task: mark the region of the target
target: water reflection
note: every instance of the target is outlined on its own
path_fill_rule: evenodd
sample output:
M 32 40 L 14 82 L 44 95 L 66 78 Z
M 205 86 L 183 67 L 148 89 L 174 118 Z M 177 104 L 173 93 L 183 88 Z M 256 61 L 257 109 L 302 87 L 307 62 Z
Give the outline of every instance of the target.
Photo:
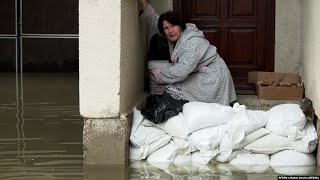
M 308 176 L 319 175 L 319 169 L 314 166 L 309 166 L 303 167 L 299 166 L 295 167 L 284 167 L 272 168 L 268 166 L 233 166 L 227 163 L 222 163 L 206 165 L 190 166 L 176 166 L 172 164 L 154 163 L 149 163 L 142 161 L 135 161 L 130 164 L 130 180 L 149 179 L 177 180 L 183 179 L 194 180 L 205 180 L 209 179 L 218 180 L 253 180 L 257 179 L 268 180 L 276 180 L 279 175 L 297 175 Z
M 1 74 L 0 79 L 1 84 L 0 93 L 0 179 L 83 179 L 83 154 L 82 135 L 83 121 L 79 114 L 78 91 L 78 74 Z

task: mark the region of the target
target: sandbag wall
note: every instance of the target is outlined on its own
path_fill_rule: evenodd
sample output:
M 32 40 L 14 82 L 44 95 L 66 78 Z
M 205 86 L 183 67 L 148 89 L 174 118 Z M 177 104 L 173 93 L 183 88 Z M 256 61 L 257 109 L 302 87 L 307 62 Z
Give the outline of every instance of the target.
M 172 163 L 177 166 L 200 165 L 211 163 L 228 163 L 239 168 L 248 167 L 256 172 L 261 173 L 267 171 L 270 166 L 277 172 L 281 174 L 288 174 L 288 167 L 301 166 L 306 167 L 315 165 L 316 161 L 313 152 L 316 148 L 317 144 L 317 135 L 315 127 L 311 121 L 307 121 L 299 105 L 295 104 L 284 104 L 276 106 L 267 111 L 247 110 L 245 106 L 237 103 L 232 107 L 212 103 L 190 102 L 183 106 L 182 112 L 178 115 L 161 124 L 155 124 L 143 117 L 140 111 L 134 108 L 134 112 L 133 123 L 130 138 L 130 160 L 145 160 L 151 163 Z M 301 173 L 306 173 L 306 169 L 303 169 Z M 294 174 L 300 174 L 296 170 Z

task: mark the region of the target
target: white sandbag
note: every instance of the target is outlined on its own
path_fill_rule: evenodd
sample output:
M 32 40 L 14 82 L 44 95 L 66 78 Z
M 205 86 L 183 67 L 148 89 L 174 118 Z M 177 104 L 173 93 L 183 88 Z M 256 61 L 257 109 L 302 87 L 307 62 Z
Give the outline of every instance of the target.
M 155 127 L 147 127 L 143 125 L 144 118 L 143 117 L 140 111 L 135 108 L 133 110 L 133 119 L 131 133 L 129 138 L 131 143 L 134 147 L 138 147 L 145 146 L 154 142 L 166 135 L 166 133 L 160 129 Z
M 135 146 L 130 146 L 129 149 L 129 159 L 134 161 L 135 160 L 141 160 L 140 155 L 141 157 L 142 152 L 141 154 L 141 148 L 133 147 Z
M 273 154 L 282 150 L 290 149 L 294 149 L 293 148 L 290 143 L 288 138 L 286 137 L 280 136 L 276 134 L 272 133 L 270 133 L 266 135 L 253 142 L 243 148 L 245 149 L 255 153 L 264 154 Z
M 144 160 L 147 156 L 151 154 L 155 151 L 169 143 L 172 137 L 171 135 L 167 134 L 165 135 L 159 139 L 152 143 L 148 144 L 138 147 L 130 146 L 130 159 L 133 160 Z
M 220 144 L 220 148 L 219 146 L 220 151 L 224 150 L 228 150 L 241 149 L 248 145 L 249 144 L 255 141 L 269 133 L 269 130 L 268 130 L 264 128 L 261 128 L 245 136 L 243 140 L 240 142 L 236 144 L 233 144 L 227 135 L 224 136 Z
M 269 166 L 270 162 L 270 158 L 269 155 L 265 154 L 256 154 L 246 150 L 240 150 L 236 157 L 232 160 L 229 163 L 234 166 L 237 165 L 265 165 Z
M 196 131 L 192 133 L 188 136 L 188 140 L 192 146 L 195 146 L 198 150 L 215 149 L 220 145 L 221 141 L 224 136 L 226 132 L 226 124 L 222 124 L 224 125 L 219 125 L 211 127 L 201 129 Z
M 192 165 L 196 166 L 199 165 L 203 165 L 207 164 L 215 157 L 216 157 L 219 152 L 217 151 L 219 150 L 201 150 L 203 151 L 199 151 L 192 153 Z
M 285 166 L 274 166 L 276 167 L 272 167 L 276 173 L 284 175 L 311 175 L 315 173 L 316 171 L 316 166 L 293 166 L 289 167 Z
M 156 162 L 169 163 L 173 162 L 174 158 L 176 157 L 176 153 L 177 147 L 175 147 L 171 140 L 171 142 L 170 143 L 157 150 L 148 156 L 146 160 L 148 161 L 146 162 Z
M 173 162 L 174 165 L 177 166 L 187 166 L 191 165 L 192 154 L 191 156 L 191 154 L 185 155 L 180 154 L 176 156 Z
M 230 161 L 236 157 L 239 151 L 240 150 L 220 150 L 218 155 L 216 156 L 215 160 L 219 162 L 225 163 Z
M 249 121 L 245 128 L 245 133 L 248 134 L 255 131 L 260 128 L 264 127 L 267 124 L 268 120 L 268 115 L 266 111 L 254 110 L 246 110 L 247 116 Z
M 186 139 L 189 133 L 187 130 L 186 124 L 186 120 L 184 114 L 180 113 L 178 115 L 170 118 L 166 121 L 162 123 L 157 124 L 158 127 L 167 133 L 173 135 L 173 136 L 181 138 Z
M 266 128 L 270 130 L 272 132 L 279 135 L 284 136 L 289 136 L 289 138 L 293 139 L 302 138 L 300 137 L 299 136 L 300 132 L 304 129 L 305 126 L 307 121 L 305 116 L 302 110 L 298 104 L 282 104 L 276 106 L 272 108 L 268 111 L 268 121 L 266 125 Z
M 269 168 L 270 160 L 269 155 L 263 154 L 255 154 L 245 150 L 241 150 L 234 159 L 229 162 L 232 165 L 237 169 L 241 171 L 243 171 L 247 173 L 262 173 L 266 172 Z
M 187 155 L 185 154 L 190 154 L 190 150 L 189 145 L 190 143 L 185 140 L 179 138 L 173 137 L 169 144 L 168 144 L 152 153 L 147 157 L 147 161 L 160 162 L 173 162 L 173 161 L 177 154 L 182 154 Z
M 316 164 L 316 161 L 313 153 L 307 153 L 309 154 L 298 152 L 294 150 L 285 150 L 271 155 L 270 161 L 270 165 L 273 167 L 278 166 L 311 166 Z
M 235 112 L 232 107 L 228 106 L 221 105 L 216 103 L 192 102 L 190 102 L 183 105 L 183 112 L 188 133 L 191 133 L 197 130 L 208 127 L 224 124 L 232 120 L 232 119 L 235 114 Z
M 140 109 L 139 111 L 135 106 L 133 109 L 133 117 L 132 121 L 131 134 L 135 132 L 138 127 L 142 122 L 144 118 L 143 114 L 142 116 Z
M 140 125 L 134 133 L 131 133 L 130 137 L 130 141 L 133 146 L 138 147 L 144 146 L 152 143 L 156 141 L 166 135 L 166 133 L 160 129 L 155 127 L 146 127 L 142 125 Z
M 189 143 L 187 140 L 175 137 L 173 137 L 172 140 L 173 145 L 176 147 L 176 154 L 180 154 L 185 155 L 190 154 L 192 151 L 192 149 L 190 145 L 190 141 Z
M 304 137 L 300 138 L 302 139 L 294 140 L 290 140 L 290 142 L 294 149 L 299 152 L 306 153 L 310 153 L 314 151 L 316 149 L 318 140 L 317 135 L 317 133 L 314 125 L 313 122 L 309 121 L 306 125 L 303 131 Z
M 233 117 L 232 121 L 231 121 L 227 123 L 229 127 L 228 126 L 227 134 L 232 143 L 234 144 L 238 143 L 243 140 L 244 136 L 260 128 L 265 126 L 267 122 L 267 117 L 266 112 L 262 111 L 246 110 L 246 107 L 243 105 L 238 104 L 240 103 L 235 103 L 233 107 L 233 108 L 236 112 L 235 116 Z
M 227 125 L 227 129 L 226 136 L 228 136 L 228 138 L 232 144 L 236 144 L 241 142 L 243 140 L 246 133 L 245 134 L 244 126 L 241 125 L 241 123 L 233 123 L 236 121 L 232 121 L 232 123 L 229 122 Z

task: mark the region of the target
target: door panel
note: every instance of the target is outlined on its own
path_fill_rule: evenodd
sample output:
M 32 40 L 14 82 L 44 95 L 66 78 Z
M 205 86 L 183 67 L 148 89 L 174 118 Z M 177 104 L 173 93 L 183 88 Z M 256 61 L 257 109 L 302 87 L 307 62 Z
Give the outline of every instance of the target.
M 257 13 L 256 12 L 257 8 L 256 7 L 257 3 L 256 0 L 229 0 L 230 5 L 229 8 L 229 12 L 230 12 L 229 16 L 231 19 L 240 18 L 255 18 Z
M 274 37 L 274 0 L 174 0 L 174 10 L 178 12 L 189 22 L 196 24 L 199 29 L 203 31 L 205 36 L 209 41 L 209 42 L 217 47 L 218 52 L 225 61 L 231 72 L 237 90 L 245 89 L 252 89 L 254 88 L 247 83 L 247 76 L 249 71 L 273 71 Z
M 251 29 L 247 28 L 243 29 L 239 28 L 230 28 L 229 33 L 229 58 L 230 62 L 229 65 L 236 65 L 240 63 L 247 64 L 256 64 L 256 52 L 254 47 L 256 47 L 256 38 L 255 40 L 256 34 L 256 29 Z
M 219 42 L 219 35 L 220 37 L 219 29 L 215 28 L 203 28 L 202 30 L 204 34 L 204 35 L 208 40 L 211 44 L 218 44 Z
M 210 18 L 215 17 L 217 16 L 219 11 L 218 12 L 217 0 L 205 0 L 199 1 L 193 0 L 193 18 Z M 206 4 L 204 7 L 203 4 Z

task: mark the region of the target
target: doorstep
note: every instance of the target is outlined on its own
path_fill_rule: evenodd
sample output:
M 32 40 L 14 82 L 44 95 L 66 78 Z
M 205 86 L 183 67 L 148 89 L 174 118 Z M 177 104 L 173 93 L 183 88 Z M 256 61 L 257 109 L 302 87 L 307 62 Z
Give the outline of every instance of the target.
M 237 95 L 237 98 L 239 103 L 244 105 L 248 108 L 245 109 L 252 110 L 260 110 L 267 111 L 271 108 L 277 105 L 282 104 L 288 103 L 299 104 L 300 106 L 300 101 L 294 100 L 270 100 L 260 99 L 256 96 L 258 95 Z

